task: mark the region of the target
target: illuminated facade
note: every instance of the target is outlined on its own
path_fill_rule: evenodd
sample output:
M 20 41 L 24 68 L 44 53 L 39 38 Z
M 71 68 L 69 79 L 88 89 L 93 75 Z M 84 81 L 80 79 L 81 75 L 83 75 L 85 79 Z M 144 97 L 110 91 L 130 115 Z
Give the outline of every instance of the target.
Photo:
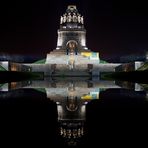
M 80 49 L 87 49 L 86 44 L 86 31 L 84 27 L 84 21 L 83 16 L 80 15 L 82 14 L 79 14 L 77 9 L 76 6 L 70 5 L 72 6 L 68 6 L 68 7 L 65 14 L 60 18 L 60 30 L 59 28 L 58 33 L 57 48 L 55 49 L 67 49 L 68 51 L 68 46 L 74 45 L 77 50 Z
M 69 75 L 91 75 L 89 74 L 95 75 L 99 75 L 99 71 L 98 65 L 100 62 L 99 53 L 97 52 L 93 52 L 89 49 L 87 48 L 86 43 L 86 31 L 84 27 L 84 19 L 78 11 L 75 5 L 71 5 L 67 7 L 66 13 L 63 14 L 60 19 L 60 27 L 58 30 L 57 46 L 55 50 L 54 50 L 48 54 L 47 53 L 46 64 L 49 64 L 50 74 L 51 75 L 62 75 L 60 74 Z
M 1 62 L 0 65 L 4 70 L 13 71 L 11 70 L 20 71 L 36 72 L 40 72 L 44 73 L 44 76 L 62 76 L 60 75 L 69 76 L 97 76 L 99 77 L 100 72 L 111 72 L 115 71 L 115 67 L 119 66 L 120 64 L 102 62 L 99 57 L 99 52 L 94 52 L 87 48 L 86 41 L 86 31 L 84 25 L 84 18 L 78 11 L 75 5 L 71 5 L 67 7 L 66 13 L 63 14 L 60 18 L 60 23 L 59 21 L 60 26 L 57 32 L 58 33 L 56 49 L 48 53 L 47 54 L 46 58 L 43 63 L 39 62 L 40 61 L 33 63 L 29 64 L 25 63 L 21 63 L 23 70 L 21 69 L 19 65 L 13 64 L 11 69 L 5 61 Z

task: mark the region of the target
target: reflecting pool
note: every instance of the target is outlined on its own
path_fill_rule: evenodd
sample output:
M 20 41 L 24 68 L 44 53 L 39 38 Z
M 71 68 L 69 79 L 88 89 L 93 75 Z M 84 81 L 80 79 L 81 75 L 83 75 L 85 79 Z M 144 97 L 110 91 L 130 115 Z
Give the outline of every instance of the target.
M 53 78 L 44 78 L 44 80 L 32 80 L 0 84 L 0 100 L 1 122 L 1 132 L 2 140 L 6 145 L 11 143 L 12 146 L 23 146 L 25 145 L 30 146 L 30 144 L 36 146 L 41 145 L 43 148 L 45 145 L 49 147 L 51 146 L 73 146 L 77 147 L 82 146 L 99 146 L 103 145 L 104 146 L 109 143 L 114 146 L 115 145 L 119 146 L 119 144 L 126 145 L 129 143 L 133 145 L 139 142 L 141 137 L 147 131 L 147 115 L 148 101 L 147 84 L 141 84 L 135 83 L 110 81 L 100 80 L 96 78 L 91 79 L 84 77 L 83 78 L 77 77 L 71 77 L 63 78 L 55 77 Z

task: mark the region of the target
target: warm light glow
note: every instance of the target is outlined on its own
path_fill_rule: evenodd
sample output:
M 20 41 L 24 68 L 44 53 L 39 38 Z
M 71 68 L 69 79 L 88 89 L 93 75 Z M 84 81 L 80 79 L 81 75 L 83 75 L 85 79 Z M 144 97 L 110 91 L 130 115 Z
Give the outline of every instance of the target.
M 16 89 L 17 87 L 17 82 L 11 82 L 10 85 L 11 89 Z
M 81 97 L 81 99 L 88 100 L 92 99 L 92 96 L 90 95 L 85 95 Z
M 91 56 L 91 52 L 81 52 L 81 55 L 86 57 L 90 57 Z
M 88 100 L 95 99 L 99 99 L 99 92 L 90 92 L 90 93 L 81 97 L 81 99 Z

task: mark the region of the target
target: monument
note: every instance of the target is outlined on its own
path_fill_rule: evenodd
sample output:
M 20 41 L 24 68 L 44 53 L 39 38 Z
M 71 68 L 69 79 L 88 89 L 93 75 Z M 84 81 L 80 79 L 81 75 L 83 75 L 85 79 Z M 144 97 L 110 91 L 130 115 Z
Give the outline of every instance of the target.
M 50 74 L 53 75 L 58 75 L 62 74 L 67 75 L 88 75 L 91 73 L 95 73 L 97 70 L 96 65 L 100 63 L 99 53 L 97 52 L 93 52 L 89 49 L 87 48 L 86 43 L 86 31 L 84 27 L 84 19 L 78 11 L 75 5 L 69 5 L 67 9 L 65 14 L 62 14 L 64 15 L 60 17 L 60 29 L 58 29 L 58 33 L 57 44 L 57 48 L 48 54 L 47 53 L 46 64 L 50 64 Z
M 57 104 L 57 111 L 60 135 L 62 136 L 69 145 L 76 145 L 79 140 L 85 133 L 84 125 L 86 118 L 86 106 L 90 101 L 95 99 L 99 99 L 100 92 L 106 89 L 111 88 L 121 88 L 113 81 L 101 81 L 99 78 L 99 73 L 103 71 L 111 72 L 115 71 L 115 66 L 118 71 L 123 67 L 116 67 L 121 64 L 101 63 L 99 56 L 99 52 L 94 52 L 89 49 L 86 44 L 86 31 L 84 25 L 84 18 L 78 11 L 76 5 L 68 5 L 66 12 L 60 18 L 60 27 L 58 30 L 58 35 L 56 49 L 48 53 L 44 63 L 21 64 L 8 62 L 0 62 L 1 69 L 5 69 L 9 71 L 40 72 L 44 72 L 44 79 L 40 81 L 34 81 L 12 82 L 8 84 L 4 84 L 0 86 L 0 91 L 6 92 L 12 90 L 20 88 L 27 89 L 35 89 L 42 92 L 46 93 L 47 98 L 53 101 Z M 142 87 L 136 84 L 134 87 L 135 90 L 141 91 Z M 136 63 L 134 69 L 138 69 Z M 0 95 L 6 97 L 6 94 L 2 94 Z M 125 70 L 127 66 L 124 68 Z M 90 77 L 83 77 L 88 76 Z
M 15 63 L 7 61 L 4 61 L 0 62 L 0 66 L 2 70 L 11 71 L 32 72 L 40 72 L 44 73 L 44 76 L 99 76 L 100 71 L 101 72 L 111 72 L 115 71 L 115 67 L 119 66 L 121 64 L 110 63 L 100 60 L 99 53 L 100 52 L 94 52 L 87 47 L 86 42 L 86 30 L 84 26 L 84 18 L 78 11 L 76 6 L 74 5 L 69 5 L 67 8 L 66 12 L 60 17 L 60 22 L 59 20 L 60 27 L 57 32 L 58 33 L 56 49 L 48 53 L 47 54 L 46 59 L 40 60 L 34 63 L 28 64 L 30 63 Z

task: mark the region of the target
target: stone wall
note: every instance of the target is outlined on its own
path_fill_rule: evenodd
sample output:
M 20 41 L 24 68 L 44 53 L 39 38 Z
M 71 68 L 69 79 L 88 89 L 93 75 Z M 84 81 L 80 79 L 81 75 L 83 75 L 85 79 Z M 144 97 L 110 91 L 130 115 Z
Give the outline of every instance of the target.
M 57 49 L 65 49 L 66 51 L 66 45 L 68 41 L 73 40 L 77 42 L 78 44 L 77 48 L 80 49 L 84 49 L 88 48 L 86 46 L 86 31 L 85 29 L 77 30 L 69 30 L 59 29 L 58 32 L 57 47 Z

